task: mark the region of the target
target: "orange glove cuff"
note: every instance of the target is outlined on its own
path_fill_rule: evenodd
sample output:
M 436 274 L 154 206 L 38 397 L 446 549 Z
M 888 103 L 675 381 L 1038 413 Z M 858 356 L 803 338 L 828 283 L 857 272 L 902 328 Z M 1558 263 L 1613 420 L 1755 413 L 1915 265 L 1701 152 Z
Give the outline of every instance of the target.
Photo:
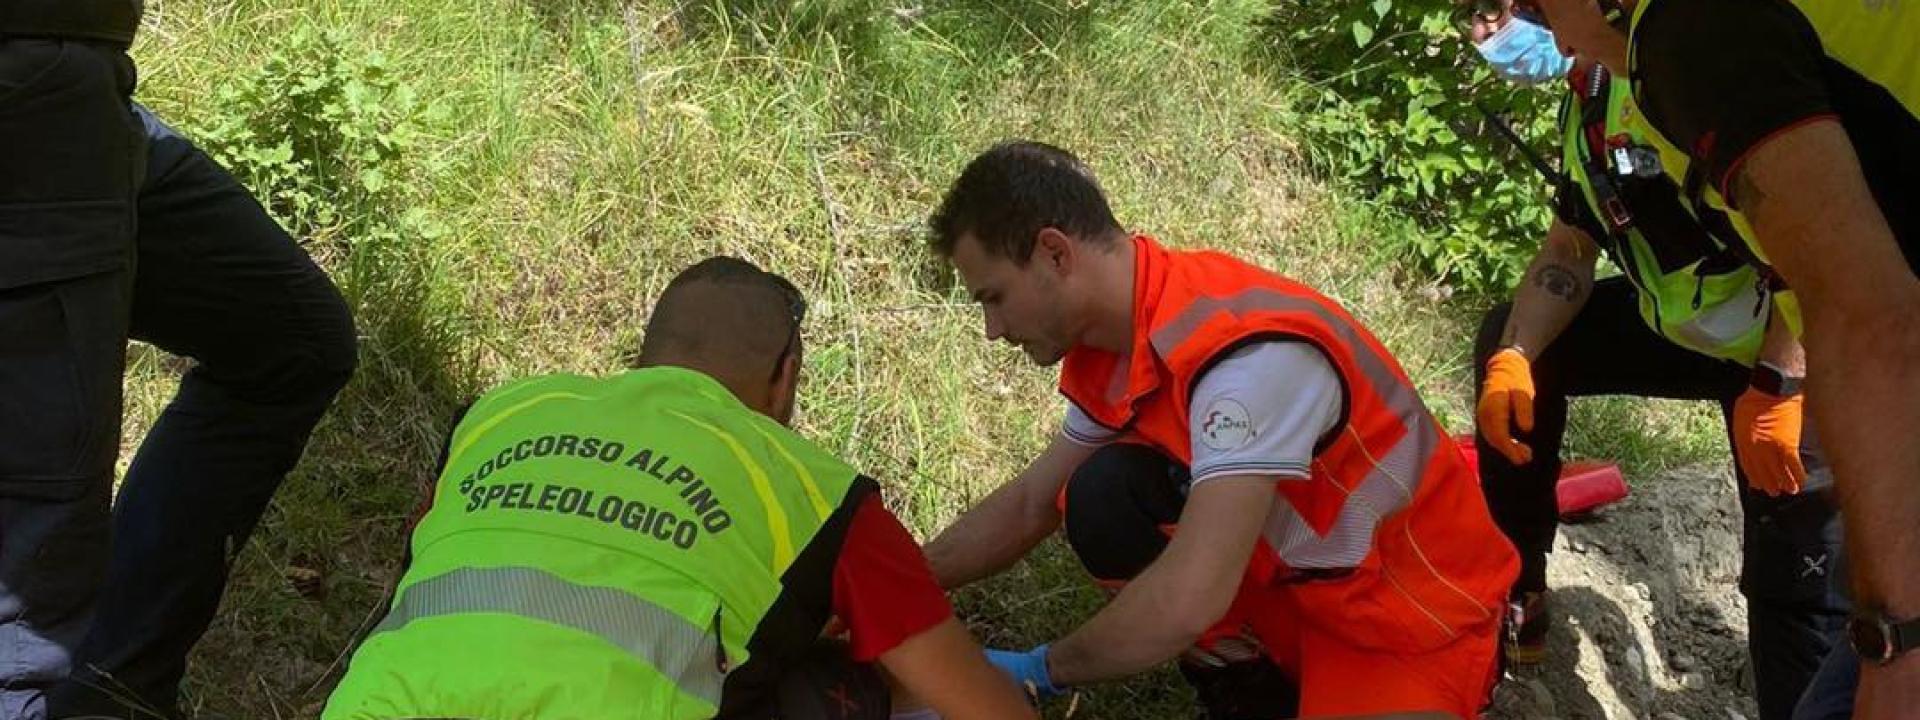
M 1779 397 L 1751 387 L 1736 400 L 1734 408 L 1734 433 L 1737 458 L 1751 486 L 1768 495 L 1793 494 L 1799 492 L 1807 473 L 1798 453 L 1804 424 L 1804 396 Z
M 1515 464 L 1524 464 L 1531 461 L 1531 448 L 1512 438 L 1514 426 L 1523 431 L 1531 431 L 1533 427 L 1533 401 L 1535 392 L 1530 363 L 1523 353 L 1508 347 L 1496 353 L 1487 362 L 1487 373 L 1476 410 L 1476 418 L 1480 432 L 1493 448 Z

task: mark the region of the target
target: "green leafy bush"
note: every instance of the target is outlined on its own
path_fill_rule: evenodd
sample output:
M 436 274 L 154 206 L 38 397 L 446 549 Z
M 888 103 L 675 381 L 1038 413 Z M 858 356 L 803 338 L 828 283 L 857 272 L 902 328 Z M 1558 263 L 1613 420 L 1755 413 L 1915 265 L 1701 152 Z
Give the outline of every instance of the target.
M 1448 0 L 1342 0 L 1338 2 L 1280 2 L 1268 20 L 1269 49 L 1288 67 L 1307 76 L 1298 119 L 1309 155 L 1319 168 L 1365 194 L 1412 217 L 1419 227 L 1411 248 L 1387 248 L 1391 252 L 1406 252 L 1435 276 L 1471 292 L 1505 292 L 1519 276 L 1550 219 L 1546 181 L 1513 146 L 1501 138 L 1474 104 L 1508 116 L 1515 130 L 1550 158 L 1558 96 L 1550 90 L 1518 89 L 1493 76 L 1452 25 Z
M 401 213 L 400 184 L 407 172 L 408 155 L 420 139 L 424 108 L 413 89 L 399 78 L 384 54 L 355 46 L 344 32 L 302 27 L 280 39 L 264 64 L 220 88 L 215 97 L 213 115 L 196 124 L 194 135 L 210 153 L 251 188 L 273 216 L 298 237 L 389 238 L 424 226 L 420 213 Z

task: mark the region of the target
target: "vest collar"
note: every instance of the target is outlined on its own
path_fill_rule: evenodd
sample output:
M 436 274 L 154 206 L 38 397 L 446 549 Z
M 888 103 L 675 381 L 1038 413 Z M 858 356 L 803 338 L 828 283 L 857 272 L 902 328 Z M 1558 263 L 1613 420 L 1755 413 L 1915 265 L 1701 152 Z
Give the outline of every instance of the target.
M 1097 422 L 1115 429 L 1124 427 L 1132 421 L 1134 403 L 1158 389 L 1160 382 L 1159 363 L 1150 340 L 1167 282 L 1169 251 L 1148 235 L 1139 234 L 1130 238 L 1134 245 L 1134 265 L 1132 337 L 1129 354 L 1124 356 L 1084 345 L 1073 348 L 1064 360 L 1061 390 L 1066 391 L 1070 378 L 1104 379 L 1100 383 L 1076 382 L 1080 388 L 1102 387 L 1098 397 L 1082 397 L 1074 400 Z
M 726 406 L 749 410 L 729 389 L 716 379 L 700 371 L 678 366 L 662 365 L 626 371 L 620 377 L 623 383 L 667 385 Z

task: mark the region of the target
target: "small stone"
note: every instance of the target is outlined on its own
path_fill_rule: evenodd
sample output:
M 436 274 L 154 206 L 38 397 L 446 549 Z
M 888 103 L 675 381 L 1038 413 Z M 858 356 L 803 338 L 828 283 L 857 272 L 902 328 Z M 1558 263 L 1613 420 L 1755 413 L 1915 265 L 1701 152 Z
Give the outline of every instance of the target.
M 1683 688 L 1690 690 L 1700 690 L 1706 688 L 1708 684 L 1707 680 L 1700 674 L 1691 672 L 1679 674 L 1678 681 Z
M 1631 587 L 1635 595 L 1640 599 L 1644 601 L 1652 599 L 1652 592 L 1648 585 L 1644 583 L 1634 583 Z
M 1579 554 L 1586 554 L 1588 551 L 1588 547 L 1586 544 L 1574 539 L 1570 538 L 1567 541 L 1567 549 L 1572 552 Z
M 1686 653 L 1682 652 L 1674 654 L 1670 661 L 1670 665 L 1674 670 L 1682 672 L 1691 671 L 1696 667 L 1696 663 L 1693 657 Z
M 1629 648 L 1624 655 L 1624 664 L 1629 676 L 1636 678 L 1646 676 L 1646 665 L 1644 656 L 1638 648 Z
M 1688 719 L 1671 712 L 1662 712 L 1656 718 L 1656 720 L 1686 720 Z
M 1730 720 L 1748 720 L 1747 716 L 1733 708 L 1730 707 L 1726 709 Z

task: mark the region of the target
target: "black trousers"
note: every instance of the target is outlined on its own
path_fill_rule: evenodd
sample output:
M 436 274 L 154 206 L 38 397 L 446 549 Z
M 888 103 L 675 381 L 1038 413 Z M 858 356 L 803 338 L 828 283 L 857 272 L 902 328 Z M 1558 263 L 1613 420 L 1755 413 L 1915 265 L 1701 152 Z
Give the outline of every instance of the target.
M 144 157 L 143 135 L 126 107 L 136 77 L 124 48 L 81 42 L 0 37 L 0 718 L 33 718 L 44 712 L 42 690 L 66 675 L 68 651 L 86 630 L 88 609 L 105 571 L 107 488 L 116 456 L 126 308 L 112 299 L 125 297 L 130 287 L 136 195 Z M 68 556 L 98 557 L 100 561 L 74 566 Z
M 1749 369 L 1683 349 L 1650 330 L 1639 315 L 1635 290 L 1623 277 L 1598 282 L 1590 299 L 1564 333 L 1542 352 L 1532 367 L 1536 389 L 1534 431 L 1514 435 L 1534 448 L 1534 463 L 1516 467 L 1480 438 L 1478 446 L 1482 485 L 1494 519 L 1521 552 L 1522 570 L 1515 593 L 1546 590 L 1546 559 L 1559 525 L 1555 495 L 1569 397 L 1616 395 L 1716 401 L 1721 405 L 1732 443 L 1732 403 L 1747 389 Z M 1735 472 L 1744 519 L 1741 590 L 1748 602 L 1749 642 L 1762 720 L 1784 720 L 1836 638 L 1849 606 L 1828 578 L 1837 565 L 1841 536 L 1840 518 L 1828 496 L 1833 474 L 1820 454 L 1809 422 L 1800 452 L 1809 474 L 1801 494 L 1774 498 L 1751 490 L 1736 462 Z M 1485 362 L 1496 350 L 1511 308 L 1504 303 L 1485 315 L 1475 345 L 1476 389 L 1485 383 Z
M 170 128 L 122 99 L 118 113 L 145 146 L 135 217 L 122 236 L 99 230 L 86 240 L 118 247 L 125 261 L 75 276 L 58 273 L 0 293 L 0 326 L 15 325 L 0 337 L 27 338 L 36 350 L 30 358 L 0 353 L 0 398 L 7 418 L 25 418 L 31 434 L 0 430 L 0 569 L 0 717 L 32 719 L 87 714 L 133 717 L 173 717 L 186 657 L 214 617 L 234 554 L 243 546 L 279 484 L 298 459 L 315 424 L 352 372 L 357 351 L 347 306 L 330 280 L 231 175 Z M 109 513 L 119 434 L 125 343 L 130 336 L 194 360 L 175 398 L 159 416 L 132 461 Z M 57 157 L 32 166 L 8 164 L 9 180 L 32 175 L 58 177 L 85 169 Z M 32 266 L 48 256 L 23 253 L 16 261 Z M 0 127 L 11 148 L 13 129 Z

